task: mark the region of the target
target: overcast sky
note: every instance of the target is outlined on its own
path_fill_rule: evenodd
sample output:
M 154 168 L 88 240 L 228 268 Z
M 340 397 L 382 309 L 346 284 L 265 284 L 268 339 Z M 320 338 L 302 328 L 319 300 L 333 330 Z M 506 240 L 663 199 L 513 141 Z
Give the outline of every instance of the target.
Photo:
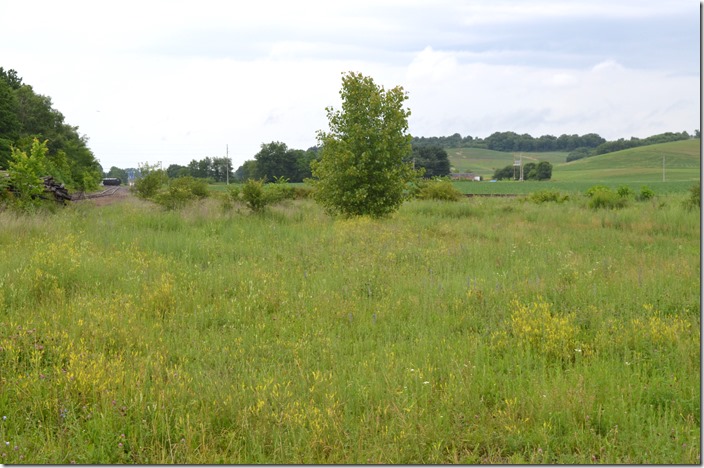
M 258 152 L 261 144 L 279 140 L 298 150 L 316 145 L 316 130 L 327 130 L 325 106 L 340 107 L 339 93 L 343 71 L 361 72 L 387 88 L 400 85 L 408 92 L 409 132 L 415 136 L 470 135 L 483 138 L 497 131 L 513 131 L 533 136 L 596 133 L 608 139 L 643 137 L 658 133 L 700 128 L 700 2 L 693 0 L 474 0 L 232 1 L 202 0 L 16 1 L 0 0 L 0 66 L 15 70 L 38 94 L 48 95 L 69 124 L 78 126 L 104 169 L 135 167 L 141 162 L 185 165 L 193 159 L 225 156 L 227 144 L 235 168 Z

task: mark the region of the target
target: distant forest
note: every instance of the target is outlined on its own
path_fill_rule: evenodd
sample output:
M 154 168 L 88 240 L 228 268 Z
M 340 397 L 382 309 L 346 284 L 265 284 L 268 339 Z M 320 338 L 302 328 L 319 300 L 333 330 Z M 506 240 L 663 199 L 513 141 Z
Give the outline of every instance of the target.
M 87 144 L 87 137 L 78 133 L 78 127 L 67 124 L 63 114 L 54 108 L 50 97 L 36 93 L 31 85 L 25 83 L 15 70 L 6 70 L 0 66 L 0 170 L 8 170 L 13 159 L 13 151 L 29 153 L 35 139 L 41 142 L 47 141 L 47 161 L 49 174 L 59 181 L 72 189 L 83 190 L 96 188 L 102 176 L 102 168 Z

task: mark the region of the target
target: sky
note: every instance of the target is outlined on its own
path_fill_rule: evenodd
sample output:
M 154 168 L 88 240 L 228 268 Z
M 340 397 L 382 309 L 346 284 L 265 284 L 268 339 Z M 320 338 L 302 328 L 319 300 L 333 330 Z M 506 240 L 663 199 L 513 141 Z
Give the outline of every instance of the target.
M 70 125 L 77 126 L 106 172 L 110 167 L 129 168 L 144 162 L 187 165 L 193 159 L 229 156 L 235 168 L 255 156 L 263 144 L 279 141 L 296 150 L 317 145 L 316 132 L 329 130 L 325 107 L 339 108 L 343 72 L 363 73 L 387 89 L 401 85 L 408 94 L 409 133 L 414 136 L 447 136 L 457 133 L 483 138 L 502 130 L 535 136 L 596 133 L 609 140 L 699 129 L 700 117 L 700 2 L 693 0 L 332 0 L 321 1 L 147 0 L 21 0 L 0 0 L 0 67 L 14 70 L 40 94 L 48 96 Z

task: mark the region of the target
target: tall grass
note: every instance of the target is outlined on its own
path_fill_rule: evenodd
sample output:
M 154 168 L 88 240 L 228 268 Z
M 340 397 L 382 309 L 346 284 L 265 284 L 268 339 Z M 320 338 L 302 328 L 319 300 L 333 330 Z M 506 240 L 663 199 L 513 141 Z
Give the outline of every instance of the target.
M 1 458 L 8 463 L 700 463 L 699 212 L 684 209 L 675 195 L 610 211 L 588 209 L 584 200 L 537 204 L 517 199 L 474 199 L 457 202 L 414 201 L 388 220 L 331 219 L 309 200 L 287 201 L 254 216 L 246 210 L 225 210 L 211 199 L 171 213 L 144 202 L 97 207 L 77 206 L 50 217 L 26 218 L 0 212 L 0 244 L 5 255 L 0 265 L 0 418 Z

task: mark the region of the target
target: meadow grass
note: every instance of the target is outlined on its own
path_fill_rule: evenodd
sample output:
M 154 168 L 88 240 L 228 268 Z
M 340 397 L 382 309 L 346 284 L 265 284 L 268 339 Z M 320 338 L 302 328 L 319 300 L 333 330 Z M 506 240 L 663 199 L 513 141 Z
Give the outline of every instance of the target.
M 254 216 L 241 206 L 226 210 L 213 198 L 170 213 L 136 200 L 99 208 L 83 202 L 54 215 L 24 217 L 0 212 L 0 413 L 0 455 L 3 463 L 428 463 L 700 463 L 700 213 L 683 208 L 683 194 L 658 195 L 649 202 L 634 202 L 619 210 L 591 210 L 579 195 L 563 203 L 534 204 L 524 199 L 468 199 L 455 202 L 412 201 L 389 219 L 333 219 L 310 200 L 286 201 Z
M 581 180 L 515 181 L 480 182 L 468 181 L 453 181 L 453 185 L 461 192 L 465 194 L 506 194 L 525 195 L 544 190 L 552 190 L 561 192 L 565 194 L 578 195 L 586 193 L 588 189 L 596 185 L 601 185 L 616 191 L 619 187 L 628 186 L 632 192 L 639 193 L 644 186 L 650 188 L 656 195 L 685 194 L 697 181 L 652 181 L 648 182 L 634 181 L 588 179 Z

